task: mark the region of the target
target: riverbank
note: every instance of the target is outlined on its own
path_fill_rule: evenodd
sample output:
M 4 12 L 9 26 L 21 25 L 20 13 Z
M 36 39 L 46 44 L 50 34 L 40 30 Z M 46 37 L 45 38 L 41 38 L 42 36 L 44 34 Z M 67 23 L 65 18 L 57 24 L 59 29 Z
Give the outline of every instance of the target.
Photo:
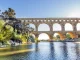
M 14 46 L 8 45 L 7 44 L 5 48 L 2 44 L 3 47 L 0 47 L 0 50 L 3 50 L 8 49 L 15 46 L 15 44 Z M 27 43 L 29 44 L 24 44 L 16 45 L 16 46 L 20 46 L 27 45 L 25 46 L 30 45 L 33 43 Z
M 23 53 L 27 52 L 34 51 L 34 49 L 28 49 L 24 50 L 20 50 L 18 51 L 7 52 L 3 53 L 5 52 L 0 53 L 0 56 L 3 56 L 16 54 Z
M 25 53 L 25 52 L 34 51 L 34 49 L 33 48 L 30 48 L 30 49 L 26 48 L 28 45 L 31 45 L 32 43 L 31 44 L 21 44 L 17 46 L 11 46 L 11 45 L 9 45 L 5 47 L 0 47 L 0 56 L 7 56 L 8 55 L 18 54 L 18 53 Z M 18 47 L 21 46 L 21 47 Z M 21 48 L 24 47 L 24 48 Z M 26 46 L 26 47 L 25 46 Z M 16 49 L 15 48 L 16 48 Z M 19 48 L 19 49 L 18 48 Z M 17 50 L 18 49 L 18 50 Z

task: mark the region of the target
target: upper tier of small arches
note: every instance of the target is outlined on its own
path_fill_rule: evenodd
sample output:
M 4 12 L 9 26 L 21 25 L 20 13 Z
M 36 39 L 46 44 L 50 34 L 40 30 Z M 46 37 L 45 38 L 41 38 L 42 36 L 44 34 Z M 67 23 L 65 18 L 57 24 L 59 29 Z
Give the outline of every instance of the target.
M 17 18 L 21 20 L 22 20 L 23 23 L 24 21 L 27 22 L 35 22 L 33 23 L 38 22 L 80 22 L 80 18 Z

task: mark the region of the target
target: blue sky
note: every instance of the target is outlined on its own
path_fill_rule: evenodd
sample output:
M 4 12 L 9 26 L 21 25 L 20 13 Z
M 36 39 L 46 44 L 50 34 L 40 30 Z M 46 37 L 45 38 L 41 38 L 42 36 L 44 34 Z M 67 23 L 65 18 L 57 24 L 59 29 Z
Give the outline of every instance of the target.
M 75 17 L 80 18 L 80 0 L 0 0 L 0 10 L 4 11 L 5 10 L 10 7 L 11 8 L 13 8 L 14 9 L 16 13 L 16 17 L 19 18 L 52 18 L 57 17 L 55 18 L 60 17 Z M 42 27 L 41 25 L 39 29 L 40 31 L 43 30 L 44 27 L 46 27 L 49 31 L 48 27 L 45 26 L 47 25 L 43 25 Z M 47 36 L 43 35 L 39 37 L 42 39 L 46 37 L 47 39 L 50 37 L 47 38 Z M 33 24 L 32 27 L 35 27 Z M 58 28 L 55 30 L 59 29 L 59 25 Z M 70 30 L 68 26 L 67 29 L 69 29 Z M 56 24 L 55 27 L 57 26 Z
M 3 11 L 10 7 L 14 9 L 16 12 L 16 17 L 20 17 L 33 18 L 39 18 L 54 17 L 70 17 L 68 16 L 74 17 L 78 16 L 79 17 L 78 15 L 80 15 L 80 0 L 0 0 L 0 9 Z

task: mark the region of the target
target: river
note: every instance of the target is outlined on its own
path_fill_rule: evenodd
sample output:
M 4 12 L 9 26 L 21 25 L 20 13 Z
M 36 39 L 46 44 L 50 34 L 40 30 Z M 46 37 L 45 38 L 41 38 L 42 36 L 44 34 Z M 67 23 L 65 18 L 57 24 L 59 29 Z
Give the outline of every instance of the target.
M 19 49 L 24 49 L 24 48 L 27 49 L 34 49 L 36 50 L 32 51 L 24 53 L 17 54 L 5 56 L 1 56 L 0 59 L 1 60 L 80 60 L 80 43 L 68 42 L 40 42 L 36 44 L 34 43 L 31 45 L 21 46 Z M 18 50 L 18 48 L 16 48 L 14 49 L 13 47 L 13 50 L 16 50 L 17 49 Z M 8 51 L 12 51 L 12 49 L 10 50 Z

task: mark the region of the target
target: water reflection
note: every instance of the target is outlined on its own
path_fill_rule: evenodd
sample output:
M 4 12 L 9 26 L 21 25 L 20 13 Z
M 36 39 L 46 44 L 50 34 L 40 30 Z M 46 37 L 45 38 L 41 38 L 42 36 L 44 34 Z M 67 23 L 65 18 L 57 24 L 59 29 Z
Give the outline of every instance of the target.
M 50 46 L 50 50 L 49 59 L 52 60 L 54 59 L 55 60 L 54 53 L 54 45 L 51 41 Z
M 63 51 L 64 44 L 60 42 L 59 43 L 57 42 L 55 43 L 54 44 L 54 55 L 56 60 L 64 60 L 65 59 L 64 54 L 64 49 Z
M 76 49 L 76 44 L 72 43 L 68 42 L 70 43 L 67 43 L 67 50 L 68 60 L 74 60 L 72 59 L 77 60 L 77 56 Z
M 0 60 L 80 60 L 80 44 L 75 43 L 71 42 L 64 42 L 66 43 L 62 42 L 39 42 L 41 43 L 36 43 L 35 45 L 35 43 L 31 45 L 27 46 L 26 47 L 25 45 L 26 49 L 29 48 L 30 49 L 31 48 L 35 48 L 35 51 L 25 53 L 12 55 L 10 56 L 6 56 L 0 57 Z M 24 49 L 23 47 L 25 47 L 23 46 L 22 48 Z
M 38 43 L 36 43 L 35 46 L 35 51 L 38 51 L 39 50 L 38 45 Z

